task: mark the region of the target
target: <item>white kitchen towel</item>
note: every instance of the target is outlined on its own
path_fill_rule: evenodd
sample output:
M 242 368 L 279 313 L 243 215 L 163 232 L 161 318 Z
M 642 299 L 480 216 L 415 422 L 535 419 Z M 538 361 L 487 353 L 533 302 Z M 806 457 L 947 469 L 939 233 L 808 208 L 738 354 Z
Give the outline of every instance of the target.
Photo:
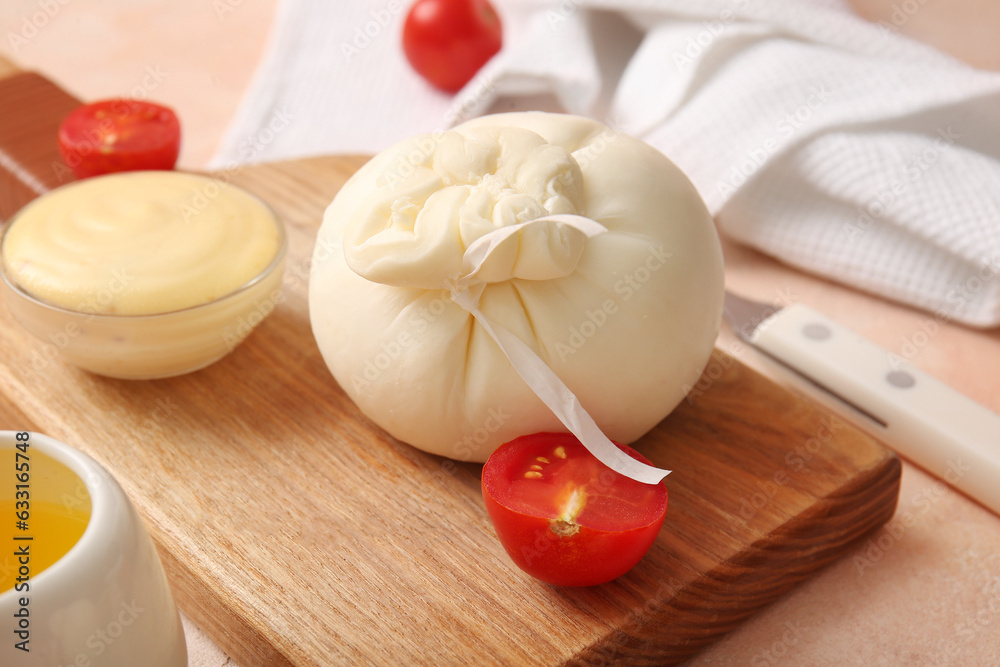
M 856 17 L 842 0 L 559 0 L 493 0 L 504 22 L 504 49 L 454 97 L 435 91 L 409 69 L 399 45 L 407 1 L 357 0 L 349 3 L 284 0 L 271 47 L 214 163 L 214 167 L 319 154 L 374 153 L 414 133 L 438 131 L 482 112 L 537 108 L 589 115 L 647 141 L 665 153 L 690 176 L 726 233 L 791 265 L 930 311 L 935 318 L 980 326 L 1000 325 L 1000 74 L 977 70 L 899 34 L 897 27 L 922 5 L 902 3 L 890 21 L 873 24 Z

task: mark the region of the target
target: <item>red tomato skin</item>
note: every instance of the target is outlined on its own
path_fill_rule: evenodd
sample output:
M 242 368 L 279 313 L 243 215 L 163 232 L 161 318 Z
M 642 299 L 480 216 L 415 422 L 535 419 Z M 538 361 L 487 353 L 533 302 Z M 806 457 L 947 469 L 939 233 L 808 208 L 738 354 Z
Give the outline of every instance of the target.
M 403 29 L 402 43 L 404 52 L 413 69 L 436 87 L 448 93 L 453 93 L 461 89 L 491 57 L 500 50 L 502 43 L 502 26 L 496 11 L 487 0 L 417 0 L 408 12 Z
M 500 471 L 487 469 L 489 460 L 484 468 L 482 484 L 484 502 L 496 532 L 505 550 L 517 566 L 528 574 L 548 584 L 575 587 L 599 585 L 613 580 L 627 573 L 643 558 L 657 538 L 664 521 L 668 501 L 666 487 L 662 485 L 662 497 L 656 498 L 662 505 L 648 524 L 621 531 L 602 530 L 580 525 L 578 532 L 569 536 L 561 536 L 552 531 L 549 518 L 529 515 L 512 509 L 497 500 L 492 477 Z M 568 438 L 575 442 L 575 438 L 566 434 L 535 434 L 517 440 L 544 438 Z M 633 457 L 645 463 L 650 462 L 630 447 L 615 443 Z
M 570 537 L 559 537 L 552 532 L 547 519 L 512 513 L 485 493 L 484 500 L 495 529 L 507 553 L 520 569 L 543 582 L 557 586 L 580 587 L 599 585 L 614 580 L 630 571 L 650 549 L 662 526 L 665 516 L 642 528 L 621 532 L 600 531 L 581 526 L 579 532 Z
M 58 133 L 58 143 L 61 156 L 78 179 L 109 173 L 136 170 L 169 170 L 174 168 L 180 151 L 180 125 L 176 114 L 167 107 L 150 102 L 127 99 L 109 99 L 82 105 L 69 114 L 61 123 Z

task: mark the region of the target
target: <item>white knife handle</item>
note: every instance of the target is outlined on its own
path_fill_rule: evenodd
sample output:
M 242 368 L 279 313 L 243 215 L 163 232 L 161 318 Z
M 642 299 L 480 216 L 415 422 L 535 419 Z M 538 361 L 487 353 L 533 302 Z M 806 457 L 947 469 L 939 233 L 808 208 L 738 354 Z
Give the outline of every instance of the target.
M 795 304 L 779 311 L 763 322 L 751 336 L 754 345 L 825 388 L 884 422 L 886 427 L 880 438 L 900 454 L 969 495 L 1000 515 L 1000 416 L 862 337 L 806 306 Z

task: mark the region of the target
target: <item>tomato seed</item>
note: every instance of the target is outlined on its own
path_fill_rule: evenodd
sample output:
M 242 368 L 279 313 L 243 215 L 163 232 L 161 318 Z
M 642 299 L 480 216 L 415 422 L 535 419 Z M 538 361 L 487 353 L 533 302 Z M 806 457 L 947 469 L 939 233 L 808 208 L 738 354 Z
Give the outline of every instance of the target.
M 536 471 L 532 470 L 528 470 L 530 471 L 525 472 L 524 477 L 530 479 L 537 479 L 542 477 L 541 472 Z

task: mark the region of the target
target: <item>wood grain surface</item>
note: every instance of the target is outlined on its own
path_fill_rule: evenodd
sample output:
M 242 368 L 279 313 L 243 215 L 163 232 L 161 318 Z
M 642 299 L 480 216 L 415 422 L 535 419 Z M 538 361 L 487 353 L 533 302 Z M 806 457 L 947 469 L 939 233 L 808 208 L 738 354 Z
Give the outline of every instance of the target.
M 72 174 L 59 153 L 56 133 L 63 118 L 81 102 L 39 73 L 21 70 L 13 63 L 0 56 L 0 221 L 7 219 L 26 203 L 41 194 L 73 179 Z
M 181 608 L 241 665 L 410 664 L 662 664 L 683 660 L 840 555 L 892 516 L 898 492 L 900 462 L 879 443 L 717 351 L 691 398 L 637 445 L 657 465 L 676 470 L 668 479 L 671 506 L 661 535 L 640 566 L 616 582 L 591 589 L 559 589 L 537 583 L 513 567 L 494 536 L 482 503 L 478 465 L 451 462 L 397 442 L 367 421 L 334 382 L 322 361 L 310 330 L 305 296 L 311 248 L 323 208 L 364 158 L 331 157 L 244 168 L 219 175 L 220 187 L 232 182 L 253 191 L 275 206 L 287 227 L 291 244 L 283 296 L 273 313 L 233 354 L 203 371 L 167 380 L 132 382 L 97 377 L 65 365 L 58 358 L 58 342 L 33 340 L 0 310 L 0 392 L 40 429 L 87 452 L 110 469 L 139 508 L 158 546 Z
M 97 377 L 61 363 L 58 338 L 43 342 L 30 337 L 0 308 L 0 413 L 20 422 L 4 428 L 33 427 L 86 451 L 112 471 L 137 506 L 154 537 L 181 608 L 241 665 L 410 664 L 663 664 L 681 661 L 846 552 L 891 517 L 898 497 L 900 464 L 894 455 L 820 406 L 771 382 L 718 349 L 699 384 L 675 412 L 637 445 L 656 465 L 676 470 L 668 479 L 670 506 L 662 534 L 640 566 L 614 583 L 588 589 L 560 589 L 538 583 L 515 569 L 493 534 L 479 489 L 480 466 L 430 456 L 391 438 L 362 416 L 324 367 L 309 326 L 306 295 L 311 249 L 323 208 L 365 157 L 331 157 L 241 168 L 216 175 L 221 188 L 235 183 L 263 197 L 279 212 L 289 233 L 289 253 L 282 298 L 269 318 L 230 356 L 200 372 L 166 380 L 134 382 Z M 7 160 L 0 171 L 5 187 L 51 165 Z M 22 78 L 16 68 L 0 61 L 0 78 Z M 51 132 L 38 123 L 33 131 L 43 138 Z M 30 86 L 51 87 L 38 76 Z

